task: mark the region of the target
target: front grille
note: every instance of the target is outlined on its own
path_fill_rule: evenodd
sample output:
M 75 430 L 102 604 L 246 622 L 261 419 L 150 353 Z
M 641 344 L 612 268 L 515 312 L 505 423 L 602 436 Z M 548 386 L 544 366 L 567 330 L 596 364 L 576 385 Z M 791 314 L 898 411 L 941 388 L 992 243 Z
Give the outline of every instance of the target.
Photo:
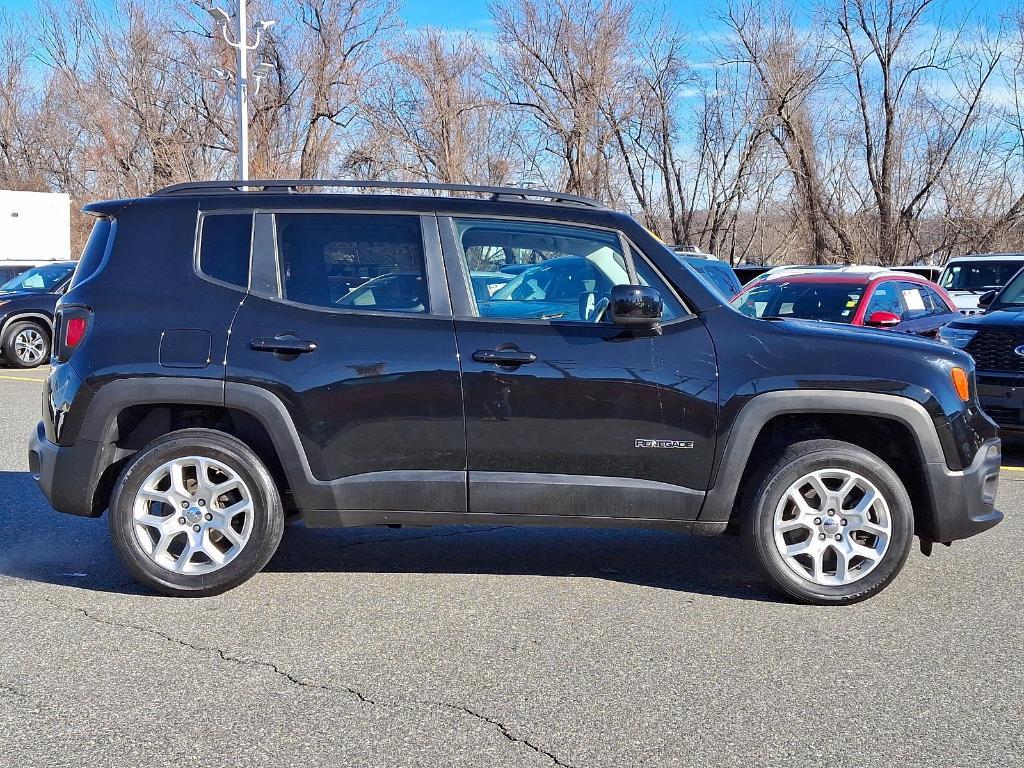
M 984 410 L 987 415 L 1000 426 L 1014 426 L 1018 427 L 1024 425 L 1024 420 L 1020 409 L 1000 407 L 998 406 L 985 406 Z
M 1024 377 L 1008 376 L 991 375 L 980 373 L 977 376 L 977 381 L 979 385 L 993 386 L 1011 388 L 1021 387 L 1024 388 Z
M 974 358 L 978 369 L 990 371 L 1004 371 L 1024 373 L 1024 357 L 1014 353 L 1014 349 L 1024 344 L 1024 327 L 1020 330 L 979 330 L 964 349 Z

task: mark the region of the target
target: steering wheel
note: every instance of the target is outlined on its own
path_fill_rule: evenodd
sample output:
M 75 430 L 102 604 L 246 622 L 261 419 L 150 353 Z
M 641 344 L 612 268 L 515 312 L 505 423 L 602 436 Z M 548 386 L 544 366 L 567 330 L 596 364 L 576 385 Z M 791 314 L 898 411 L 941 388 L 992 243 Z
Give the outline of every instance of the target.
M 604 315 L 610 304 L 608 297 L 602 297 L 596 304 L 588 320 L 592 323 L 599 323 L 603 321 Z

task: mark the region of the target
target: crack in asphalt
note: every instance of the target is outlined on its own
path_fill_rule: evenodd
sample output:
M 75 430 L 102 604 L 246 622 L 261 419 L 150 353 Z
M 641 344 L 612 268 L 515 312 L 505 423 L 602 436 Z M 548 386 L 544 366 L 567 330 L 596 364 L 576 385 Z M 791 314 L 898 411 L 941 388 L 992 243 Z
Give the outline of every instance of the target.
M 192 650 L 216 654 L 223 661 L 244 666 L 268 669 L 295 686 L 354 696 L 361 703 L 384 708 L 390 708 L 408 704 L 416 704 L 443 709 L 471 716 L 495 728 L 501 736 L 511 743 L 520 744 L 535 752 L 548 758 L 560 768 L 574 768 L 571 764 L 562 761 L 553 753 L 543 748 L 527 738 L 514 734 L 510 728 L 502 722 L 463 705 L 453 704 L 447 702 L 415 699 L 410 701 L 383 701 L 375 699 L 352 687 L 343 685 L 330 685 L 303 680 L 270 661 L 235 656 L 217 647 L 198 645 L 153 628 L 128 622 L 122 622 L 97 615 L 85 608 L 62 604 L 48 597 L 43 597 L 45 601 L 57 609 L 77 613 L 92 621 L 106 626 L 124 630 L 132 630 L 151 635 Z M 27 696 L 13 687 L 0 683 L 0 689 L 8 690 L 23 697 Z
M 351 542 L 344 544 L 337 548 L 339 550 L 382 543 L 398 543 L 403 542 L 437 538 L 443 538 L 466 535 L 474 535 L 504 529 L 512 526 L 502 526 L 491 527 L 440 533 L 433 533 L 421 535 L 402 537 L 390 537 L 368 540 Z
M 563 768 L 573 768 L 570 764 L 563 762 L 553 753 L 535 744 L 527 738 L 519 737 L 512 733 L 504 723 L 477 712 L 461 705 L 455 705 L 442 702 L 418 702 L 433 705 L 464 713 L 481 720 L 497 728 L 500 734 L 511 742 L 524 745 L 535 752 L 548 758 L 555 764 Z

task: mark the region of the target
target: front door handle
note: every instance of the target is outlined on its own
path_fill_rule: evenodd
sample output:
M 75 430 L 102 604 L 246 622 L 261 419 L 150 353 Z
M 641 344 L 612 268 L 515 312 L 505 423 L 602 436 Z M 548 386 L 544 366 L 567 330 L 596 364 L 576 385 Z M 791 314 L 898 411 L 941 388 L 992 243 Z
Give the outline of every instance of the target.
M 317 349 L 317 342 L 303 340 L 290 336 L 279 336 L 277 337 L 258 337 L 250 340 L 250 349 L 254 351 L 291 355 L 310 353 Z
M 480 363 L 487 363 L 502 366 L 518 366 L 535 362 L 537 359 L 537 355 L 533 353 L 521 351 L 517 349 L 497 349 L 493 350 L 479 350 L 473 353 L 473 360 Z

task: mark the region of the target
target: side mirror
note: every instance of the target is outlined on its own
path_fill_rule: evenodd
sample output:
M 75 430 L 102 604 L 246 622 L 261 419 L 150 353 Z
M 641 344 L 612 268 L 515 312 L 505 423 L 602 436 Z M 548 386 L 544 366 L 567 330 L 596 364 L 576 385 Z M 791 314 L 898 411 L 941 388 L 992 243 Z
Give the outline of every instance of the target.
M 875 311 L 865 321 L 865 325 L 880 328 L 890 328 L 896 326 L 902 321 L 899 315 L 886 311 Z
M 980 296 L 978 300 L 978 307 L 987 307 L 991 305 L 997 296 L 998 291 L 994 290 L 990 290 Z
M 608 315 L 614 324 L 635 330 L 651 330 L 660 326 L 664 305 L 660 292 L 653 287 L 638 285 L 617 285 L 612 288 L 609 300 Z

